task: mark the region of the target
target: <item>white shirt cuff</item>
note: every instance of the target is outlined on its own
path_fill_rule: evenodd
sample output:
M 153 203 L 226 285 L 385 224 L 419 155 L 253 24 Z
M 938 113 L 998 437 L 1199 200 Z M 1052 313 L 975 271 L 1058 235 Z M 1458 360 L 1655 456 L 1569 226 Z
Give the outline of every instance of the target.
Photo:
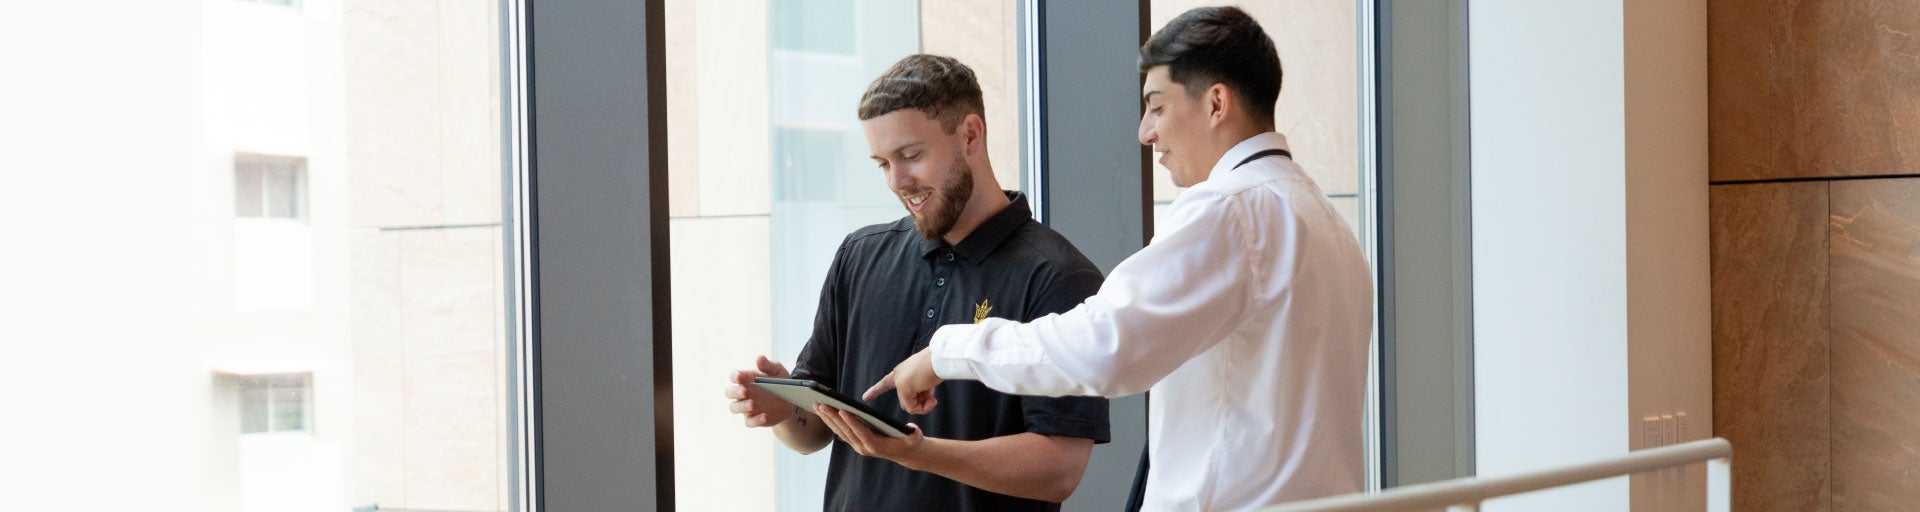
M 945 380 L 978 380 L 978 376 L 965 356 L 967 351 L 965 346 L 978 328 L 973 325 L 948 325 L 938 329 L 931 339 L 929 345 L 931 364 L 936 375 Z

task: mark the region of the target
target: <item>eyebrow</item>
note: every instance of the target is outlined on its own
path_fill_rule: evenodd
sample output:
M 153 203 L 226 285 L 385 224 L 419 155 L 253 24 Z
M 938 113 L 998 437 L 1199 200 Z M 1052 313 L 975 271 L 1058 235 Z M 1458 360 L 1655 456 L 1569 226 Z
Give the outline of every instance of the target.
M 1163 91 L 1157 89 L 1146 92 L 1142 97 L 1143 101 L 1150 101 L 1153 96 L 1157 94 L 1161 94 Z

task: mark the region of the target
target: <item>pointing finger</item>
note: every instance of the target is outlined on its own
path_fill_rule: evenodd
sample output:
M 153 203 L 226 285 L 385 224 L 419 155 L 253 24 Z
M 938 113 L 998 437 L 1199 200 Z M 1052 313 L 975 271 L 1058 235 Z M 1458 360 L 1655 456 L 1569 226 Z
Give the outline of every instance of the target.
M 863 393 L 862 400 L 871 401 L 880 396 L 884 393 L 895 388 L 894 379 L 894 373 L 890 372 Z

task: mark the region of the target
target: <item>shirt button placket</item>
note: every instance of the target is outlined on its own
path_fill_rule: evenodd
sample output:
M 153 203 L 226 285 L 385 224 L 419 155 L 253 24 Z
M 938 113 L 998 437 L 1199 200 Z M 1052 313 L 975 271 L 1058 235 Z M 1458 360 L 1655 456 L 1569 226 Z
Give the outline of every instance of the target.
M 934 285 L 936 289 L 934 295 L 934 305 L 928 307 L 924 314 L 927 322 L 932 323 L 937 315 L 937 305 L 948 302 L 949 291 L 944 288 L 947 283 L 947 278 L 943 275 L 949 271 L 949 265 L 936 265 L 936 274 Z M 946 252 L 940 259 L 949 264 L 953 263 L 956 259 L 956 255 L 952 252 Z

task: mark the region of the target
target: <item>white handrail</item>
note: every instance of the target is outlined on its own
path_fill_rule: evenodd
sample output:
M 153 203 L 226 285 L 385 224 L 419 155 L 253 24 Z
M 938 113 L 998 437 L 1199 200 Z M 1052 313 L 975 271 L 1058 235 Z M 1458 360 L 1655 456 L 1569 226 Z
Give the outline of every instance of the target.
M 1467 477 L 1453 480 L 1404 486 L 1373 494 L 1353 494 L 1289 503 L 1261 509 L 1266 512 L 1395 512 L 1418 511 L 1446 507 L 1452 511 L 1476 511 L 1481 502 L 1488 499 L 1702 462 L 1707 462 L 1707 509 L 1711 512 L 1727 512 L 1730 507 L 1729 484 L 1732 449 L 1729 442 L 1721 438 L 1703 440 L 1632 452 L 1620 457 L 1521 474 L 1487 477 Z

